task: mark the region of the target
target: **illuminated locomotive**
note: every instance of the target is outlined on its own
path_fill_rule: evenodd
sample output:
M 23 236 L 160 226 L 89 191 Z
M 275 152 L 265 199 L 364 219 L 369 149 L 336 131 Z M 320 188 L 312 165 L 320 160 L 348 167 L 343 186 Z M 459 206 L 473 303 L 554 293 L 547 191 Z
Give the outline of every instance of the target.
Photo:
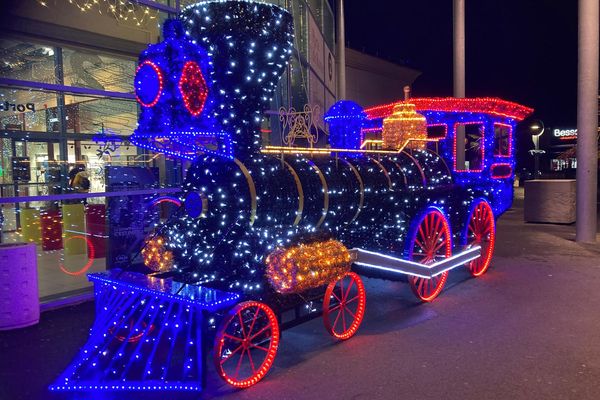
M 184 377 L 177 377 L 129 362 L 94 359 L 94 368 L 113 368 L 106 376 L 127 383 L 82 383 L 74 389 L 201 389 L 205 355 L 191 357 L 206 350 L 205 342 L 214 336 L 213 353 L 216 371 L 233 387 L 248 387 L 262 379 L 273 363 L 280 339 L 280 330 L 322 314 L 327 331 L 338 339 L 348 339 L 357 332 L 365 311 L 365 288 L 359 275 L 407 281 L 418 299 L 429 302 L 442 291 L 450 269 L 465 264 L 474 277 L 487 271 L 494 248 L 495 220 L 511 205 L 514 170 L 514 131 L 516 123 L 527 116 L 532 109 L 497 99 L 412 99 L 365 110 L 349 100 L 336 103 L 325 116 L 330 132 L 327 148 L 260 147 L 260 121 L 292 51 L 293 35 L 291 15 L 277 6 L 251 1 L 213 1 L 185 7 L 179 21 L 166 21 L 164 42 L 150 46 L 141 56 L 135 79 L 136 94 L 142 109 L 138 127 L 130 139 L 136 145 L 191 161 L 175 215 L 149 238 L 143 255 L 152 275 L 115 271 L 89 276 L 96 285 L 97 302 L 110 304 L 103 311 L 112 316 L 92 329 L 94 346 L 140 356 L 146 343 L 152 358 L 167 353 L 165 372 L 173 359 L 183 360 Z M 84 355 L 59 380 L 54 389 L 73 389 L 72 380 L 85 381 L 91 360 Z M 166 334 L 186 337 L 177 351 L 177 339 L 163 343 Z M 132 301 L 116 300 L 125 293 Z M 162 345 L 171 351 L 156 351 Z

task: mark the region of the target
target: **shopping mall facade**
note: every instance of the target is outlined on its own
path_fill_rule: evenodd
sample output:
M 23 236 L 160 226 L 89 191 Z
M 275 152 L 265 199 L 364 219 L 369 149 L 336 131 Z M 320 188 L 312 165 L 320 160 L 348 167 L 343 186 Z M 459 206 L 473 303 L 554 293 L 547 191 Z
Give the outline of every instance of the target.
M 138 54 L 149 44 L 161 41 L 161 23 L 194 1 L 174 0 L 125 2 L 109 1 L 10 0 L 5 4 L 0 43 L 0 172 L 2 239 L 4 243 L 27 241 L 36 243 L 39 296 L 43 304 L 55 304 L 58 299 L 74 299 L 90 295 L 85 273 L 104 269 L 135 259 L 135 242 L 120 247 L 113 239 L 126 231 L 151 229 L 152 223 L 111 215 L 117 204 L 134 207 L 149 199 L 155 221 L 164 220 L 178 206 L 162 199 L 176 195 L 185 173 L 183 162 L 138 148 L 127 140 L 136 127 L 139 108 L 132 89 Z M 322 115 L 336 100 L 335 20 L 328 2 L 323 0 L 272 0 L 292 13 L 295 26 L 295 49 L 268 112 L 263 117 L 263 142 L 280 145 L 282 132 L 280 110 L 303 110 L 308 105 L 318 130 L 326 134 L 327 128 L 322 121 Z M 350 50 L 346 66 L 349 96 L 366 106 L 402 96 L 402 86 L 412 83 L 418 75 L 417 71 Z M 72 188 L 72 179 L 84 165 L 90 188 Z M 369 92 L 369 87 L 386 88 Z

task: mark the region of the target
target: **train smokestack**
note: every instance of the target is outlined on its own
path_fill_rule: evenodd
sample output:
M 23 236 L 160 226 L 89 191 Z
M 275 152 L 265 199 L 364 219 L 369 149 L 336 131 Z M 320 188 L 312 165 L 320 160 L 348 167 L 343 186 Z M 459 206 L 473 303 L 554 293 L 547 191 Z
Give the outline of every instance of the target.
M 214 86 L 219 88 L 215 94 L 217 104 L 214 114 L 221 123 L 223 130 L 231 134 L 235 157 L 242 160 L 260 151 L 260 125 L 264 111 L 268 108 L 280 77 L 287 65 L 293 49 L 293 20 L 289 12 L 282 8 L 273 4 L 245 1 L 208 1 L 188 6 L 180 14 L 186 33 L 191 40 L 206 48 L 212 60 L 213 72 L 212 77 Z

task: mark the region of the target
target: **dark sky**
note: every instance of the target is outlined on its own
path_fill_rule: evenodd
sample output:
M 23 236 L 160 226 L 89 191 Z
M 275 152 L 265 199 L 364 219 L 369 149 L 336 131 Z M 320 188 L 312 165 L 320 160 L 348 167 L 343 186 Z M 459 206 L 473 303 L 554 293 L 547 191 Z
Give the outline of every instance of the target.
M 576 123 L 577 45 L 577 0 L 466 0 L 466 93 L 468 97 L 483 96 L 500 97 L 536 108 L 535 116 L 542 119 L 547 126 L 574 127 Z M 350 47 L 419 69 L 423 74 L 414 82 L 413 96 L 448 96 L 452 94 L 452 0 L 345 0 L 346 14 L 346 39 Z

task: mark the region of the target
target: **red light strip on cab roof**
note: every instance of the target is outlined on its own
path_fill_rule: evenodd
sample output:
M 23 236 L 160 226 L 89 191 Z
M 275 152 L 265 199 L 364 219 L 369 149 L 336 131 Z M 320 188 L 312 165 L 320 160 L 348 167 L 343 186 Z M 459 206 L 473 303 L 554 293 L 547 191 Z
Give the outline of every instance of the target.
M 490 114 L 513 119 L 521 121 L 533 112 L 533 109 L 513 102 L 507 101 L 497 98 L 412 98 L 407 101 L 415 105 L 417 111 L 461 112 L 469 112 Z M 396 104 L 404 103 L 401 101 L 373 107 L 365 110 L 369 119 L 373 119 L 384 118 L 392 114 L 393 108 Z

